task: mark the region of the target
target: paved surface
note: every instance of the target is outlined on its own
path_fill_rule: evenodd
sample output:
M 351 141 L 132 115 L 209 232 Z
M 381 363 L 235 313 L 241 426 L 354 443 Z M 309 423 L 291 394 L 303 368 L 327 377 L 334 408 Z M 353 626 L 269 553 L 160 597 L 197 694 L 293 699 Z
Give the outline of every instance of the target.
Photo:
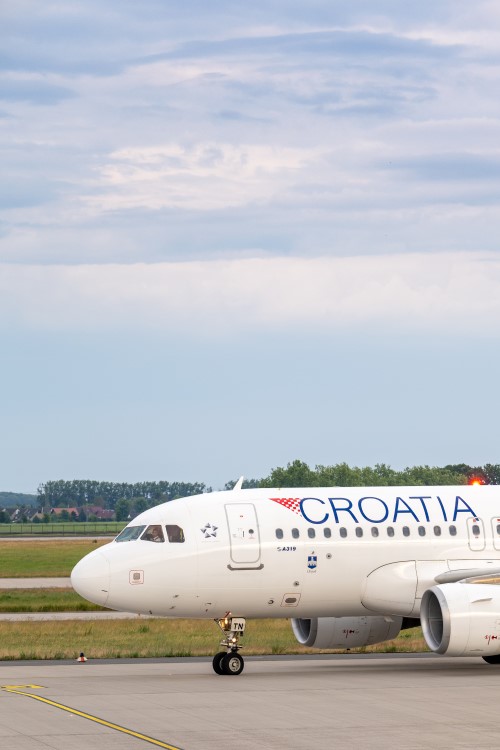
M 72 588 L 70 578 L 34 578 L 0 578 L 0 589 L 24 588 L 28 588 L 32 589 L 37 588 Z
M 17 613 L 0 613 L 0 621 L 54 621 L 77 620 L 112 620 L 135 619 L 141 620 L 148 619 L 154 619 L 154 617 L 149 615 L 139 615 L 135 613 L 112 611 L 79 611 L 75 612 Z
M 0 686 L 34 684 L 39 688 L 20 688 L 63 706 L 58 707 L 17 694 L 0 690 L 0 746 L 14 750 L 86 750 L 90 747 L 126 750 L 146 748 L 146 741 L 66 711 L 64 705 L 161 741 L 160 747 L 179 747 L 185 750 L 256 750 L 324 748 L 338 750 L 386 750 L 395 746 L 399 750 L 457 749 L 498 750 L 500 743 L 498 728 L 498 696 L 500 692 L 500 668 L 490 666 L 479 659 L 448 659 L 431 655 L 390 655 L 355 656 L 248 658 L 244 673 L 238 677 L 216 677 L 208 660 L 172 660 L 74 664 L 0 662 Z

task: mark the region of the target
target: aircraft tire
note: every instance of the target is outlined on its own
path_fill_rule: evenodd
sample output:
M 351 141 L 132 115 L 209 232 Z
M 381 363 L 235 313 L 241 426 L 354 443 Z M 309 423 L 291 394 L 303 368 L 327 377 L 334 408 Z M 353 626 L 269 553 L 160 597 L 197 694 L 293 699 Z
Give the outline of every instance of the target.
M 220 675 L 224 674 L 222 663 L 223 658 L 228 654 L 222 651 L 216 654 L 213 658 L 213 663 L 212 661 L 213 668 L 216 674 Z
M 484 661 L 485 661 L 489 664 L 498 665 L 500 664 L 500 654 L 496 654 L 498 655 L 484 656 L 482 657 Z
M 242 656 L 236 652 L 229 652 L 231 653 L 226 653 L 220 663 L 224 675 L 239 675 L 243 671 L 244 665 L 244 661 Z

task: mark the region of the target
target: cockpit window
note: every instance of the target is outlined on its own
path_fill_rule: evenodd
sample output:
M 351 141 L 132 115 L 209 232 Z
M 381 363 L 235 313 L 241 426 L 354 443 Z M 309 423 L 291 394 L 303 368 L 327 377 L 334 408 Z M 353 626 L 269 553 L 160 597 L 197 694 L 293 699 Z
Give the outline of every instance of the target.
M 143 525 L 139 526 L 128 526 L 116 537 L 115 542 L 124 542 L 137 540 L 142 533 L 146 527 Z
M 183 543 L 185 540 L 184 533 L 182 528 L 176 525 L 166 525 L 167 536 L 170 543 Z
M 165 541 L 163 530 L 161 525 L 157 524 L 148 526 L 148 527 L 140 539 L 145 541 L 161 543 Z

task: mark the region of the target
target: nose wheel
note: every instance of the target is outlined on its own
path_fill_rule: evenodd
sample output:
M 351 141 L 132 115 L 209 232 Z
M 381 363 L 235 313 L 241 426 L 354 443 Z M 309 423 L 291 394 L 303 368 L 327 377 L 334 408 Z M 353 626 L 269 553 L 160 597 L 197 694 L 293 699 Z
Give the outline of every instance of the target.
M 224 618 L 215 620 L 218 626 L 224 634 L 224 638 L 219 645 L 226 647 L 226 651 L 220 651 L 214 656 L 212 664 L 215 672 L 219 675 L 238 675 L 243 671 L 244 665 L 244 659 L 238 652 L 242 647 L 238 640 L 244 633 L 246 623 L 244 618 L 231 617 L 231 613 L 227 613 Z
M 244 659 L 238 652 L 218 652 L 213 659 L 213 668 L 217 675 L 238 675 L 243 671 L 244 665 Z

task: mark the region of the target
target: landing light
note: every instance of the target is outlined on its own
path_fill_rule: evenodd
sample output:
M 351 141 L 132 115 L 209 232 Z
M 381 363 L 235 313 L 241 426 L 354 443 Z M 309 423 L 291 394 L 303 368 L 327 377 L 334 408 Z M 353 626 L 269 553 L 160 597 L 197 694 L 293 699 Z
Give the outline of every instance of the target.
M 472 486 L 479 486 L 483 484 L 483 481 L 477 478 L 474 478 L 468 483 Z

